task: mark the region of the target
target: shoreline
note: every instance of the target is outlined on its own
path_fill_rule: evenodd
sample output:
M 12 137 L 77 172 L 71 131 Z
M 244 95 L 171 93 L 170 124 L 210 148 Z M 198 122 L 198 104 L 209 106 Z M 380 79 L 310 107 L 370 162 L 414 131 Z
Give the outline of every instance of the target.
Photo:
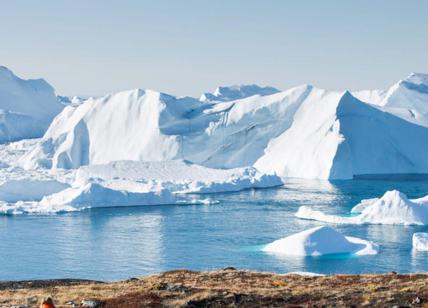
M 348 275 L 312 276 L 296 273 L 281 274 L 226 268 L 221 270 L 202 272 L 183 270 L 170 271 L 155 275 L 113 282 L 73 279 L 35 280 L 19 281 L 0 281 L 0 307 L 39 307 L 42 298 L 52 297 L 57 307 L 90 307 L 92 306 L 81 306 L 82 301 L 99 304 L 93 307 L 198 307 L 212 306 L 216 307 L 229 306 L 237 307 L 262 306 L 280 307 L 289 306 L 321 306 L 325 305 L 350 306 L 354 305 L 376 307 L 395 306 L 418 307 L 428 304 L 428 273 L 402 274 L 397 273 Z

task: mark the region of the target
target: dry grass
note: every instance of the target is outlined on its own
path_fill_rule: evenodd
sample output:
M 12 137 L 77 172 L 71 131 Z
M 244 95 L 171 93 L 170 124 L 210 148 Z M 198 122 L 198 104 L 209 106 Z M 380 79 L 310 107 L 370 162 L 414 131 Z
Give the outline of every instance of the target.
M 399 275 L 395 274 L 375 275 L 346 275 L 319 277 L 307 277 L 296 275 L 283 275 L 246 271 L 225 270 L 212 272 L 196 272 L 183 270 L 163 273 L 158 275 L 120 282 L 106 283 L 79 281 L 65 281 L 0 284 L 0 307 L 9 307 L 13 305 L 27 305 L 35 308 L 43 297 L 52 296 L 58 307 L 72 307 L 64 303 L 71 301 L 79 302 L 83 299 L 95 299 L 101 303 L 101 307 L 184 307 L 218 307 L 227 306 L 240 307 L 269 306 L 273 307 L 314 306 L 377 306 L 384 307 L 397 305 L 406 307 L 413 306 L 422 306 L 428 303 L 428 275 L 420 274 Z

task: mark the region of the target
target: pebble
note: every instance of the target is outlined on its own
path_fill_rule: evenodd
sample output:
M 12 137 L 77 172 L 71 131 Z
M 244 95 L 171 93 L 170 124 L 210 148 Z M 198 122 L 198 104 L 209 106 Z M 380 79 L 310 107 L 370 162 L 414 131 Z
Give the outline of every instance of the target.
M 81 307 L 88 308 L 95 308 L 99 307 L 100 303 L 99 301 L 93 300 L 82 300 L 81 303 Z

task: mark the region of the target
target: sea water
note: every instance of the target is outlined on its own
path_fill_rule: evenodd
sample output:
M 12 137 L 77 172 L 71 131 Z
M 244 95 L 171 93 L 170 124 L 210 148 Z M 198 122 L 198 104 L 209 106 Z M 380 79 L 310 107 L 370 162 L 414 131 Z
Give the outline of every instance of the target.
M 221 202 L 217 204 L 125 207 L 89 209 L 77 212 L 48 215 L 0 215 L 0 280 L 12 280 L 62 278 L 84 278 L 102 280 L 115 280 L 152 274 L 175 269 L 212 270 L 232 266 L 237 268 L 284 273 L 294 271 L 302 271 L 326 274 L 341 273 L 352 273 L 415 272 L 428 271 L 428 253 L 412 251 L 412 239 L 413 232 L 428 232 L 428 226 L 354 225 L 331 225 L 343 234 L 370 240 L 380 245 L 379 254 L 372 256 L 335 255 L 319 257 L 291 257 L 271 255 L 261 251 L 263 245 L 291 234 L 324 224 L 319 222 L 299 219 L 294 216 L 299 206 L 306 205 L 330 214 L 348 215 L 351 208 L 362 199 L 381 197 L 386 190 L 397 189 L 414 198 L 428 194 L 428 181 L 368 181 L 362 180 L 329 182 L 324 181 L 287 179 L 283 187 L 268 189 L 250 190 L 234 193 L 215 194 L 204 196 Z

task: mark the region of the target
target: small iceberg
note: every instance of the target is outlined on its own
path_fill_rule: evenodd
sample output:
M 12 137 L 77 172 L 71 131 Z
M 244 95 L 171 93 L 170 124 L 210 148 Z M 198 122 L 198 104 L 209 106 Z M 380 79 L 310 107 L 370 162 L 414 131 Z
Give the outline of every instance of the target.
M 345 254 L 368 255 L 377 254 L 378 250 L 377 245 L 369 241 L 353 237 L 343 235 L 331 227 L 326 226 L 322 226 L 306 230 L 275 241 L 265 246 L 262 250 L 267 252 L 285 255 L 298 256 L 319 256 L 331 254 Z
M 424 233 L 420 232 L 418 233 L 414 233 L 412 239 L 412 245 L 415 250 L 420 251 L 428 251 L 428 233 Z
M 346 217 L 335 215 L 329 215 L 319 211 L 313 210 L 306 206 L 301 206 L 298 210 L 295 216 L 299 218 L 321 221 L 329 223 L 346 224 L 380 224 L 403 225 L 428 225 L 428 196 L 417 199 L 408 199 L 406 195 L 396 190 L 388 191 L 380 198 L 363 200 L 350 211 L 353 216 Z

